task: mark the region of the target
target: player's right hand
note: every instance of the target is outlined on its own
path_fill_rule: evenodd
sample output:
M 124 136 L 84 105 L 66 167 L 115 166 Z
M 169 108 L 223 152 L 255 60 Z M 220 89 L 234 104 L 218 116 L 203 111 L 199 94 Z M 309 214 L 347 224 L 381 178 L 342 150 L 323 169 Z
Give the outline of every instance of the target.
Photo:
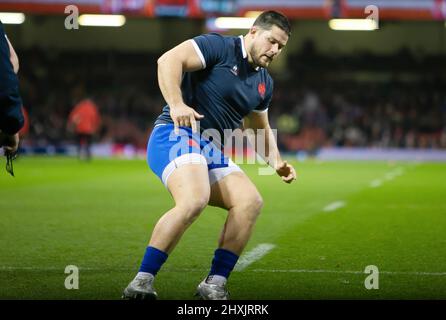
M 0 133 L 0 147 L 3 147 L 5 153 L 15 154 L 17 151 L 19 143 L 19 134 L 17 133 L 13 135 L 9 135 L 2 133 Z
M 287 163 L 287 161 L 283 161 L 283 162 L 278 163 L 275 168 L 278 175 L 281 176 L 282 180 L 287 183 L 291 183 L 294 179 L 295 181 L 297 177 L 296 171 L 292 165 Z
M 174 123 L 174 130 L 176 134 L 179 134 L 179 126 L 191 127 L 194 134 L 197 130 L 197 126 L 196 121 L 201 119 L 205 117 L 200 114 L 190 107 L 183 103 L 184 104 L 177 105 L 173 107 L 170 107 L 170 115 Z

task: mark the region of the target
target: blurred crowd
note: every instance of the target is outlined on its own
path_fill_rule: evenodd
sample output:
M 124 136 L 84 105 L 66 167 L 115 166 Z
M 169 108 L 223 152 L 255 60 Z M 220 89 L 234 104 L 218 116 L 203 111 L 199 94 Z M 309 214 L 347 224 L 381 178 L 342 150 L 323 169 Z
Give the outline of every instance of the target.
M 415 54 L 406 49 L 392 56 L 376 56 L 366 53 L 357 53 L 345 56 L 325 56 L 317 53 L 310 43 L 303 47 L 299 54 L 287 57 L 289 67 L 284 71 L 273 73 L 275 88 L 273 100 L 269 113 L 272 126 L 278 129 L 280 148 L 287 151 L 316 151 L 323 146 L 391 147 L 404 148 L 446 148 L 446 86 L 445 75 L 440 73 L 446 65 L 444 58 Z M 164 104 L 156 79 L 157 55 L 143 53 L 101 52 L 69 52 L 45 51 L 35 48 L 19 51 L 21 65 L 19 76 L 24 106 L 29 115 L 29 129 L 22 140 L 24 144 L 34 146 L 61 145 L 75 141 L 75 135 L 68 124 L 69 115 L 74 106 L 86 98 L 91 98 L 97 106 L 101 117 L 101 123 L 93 142 L 131 144 L 139 148 L 144 148 L 155 120 Z

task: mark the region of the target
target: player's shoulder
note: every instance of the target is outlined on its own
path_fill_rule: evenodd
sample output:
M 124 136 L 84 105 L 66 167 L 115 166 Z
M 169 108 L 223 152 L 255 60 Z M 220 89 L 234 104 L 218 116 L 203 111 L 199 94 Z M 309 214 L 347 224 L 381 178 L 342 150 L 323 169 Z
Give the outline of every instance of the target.
M 195 41 L 201 49 L 208 50 L 206 51 L 212 52 L 222 60 L 230 59 L 230 57 L 236 54 L 237 50 L 237 37 L 233 36 L 222 35 L 218 33 L 207 33 L 198 36 L 194 38 Z
M 221 44 L 228 45 L 234 44 L 237 38 L 236 36 L 224 35 L 214 32 L 210 32 L 212 33 L 208 33 L 202 34 L 194 38 L 200 38 L 209 40 L 215 42 L 220 42 Z

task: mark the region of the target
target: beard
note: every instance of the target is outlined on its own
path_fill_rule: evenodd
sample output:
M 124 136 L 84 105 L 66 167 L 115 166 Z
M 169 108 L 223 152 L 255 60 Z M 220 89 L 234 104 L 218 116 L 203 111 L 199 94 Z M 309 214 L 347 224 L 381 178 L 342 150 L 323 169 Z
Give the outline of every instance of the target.
M 252 58 L 254 65 L 260 67 L 267 68 L 272 61 L 272 59 L 265 55 L 260 53 L 254 46 L 251 50 L 250 54 Z

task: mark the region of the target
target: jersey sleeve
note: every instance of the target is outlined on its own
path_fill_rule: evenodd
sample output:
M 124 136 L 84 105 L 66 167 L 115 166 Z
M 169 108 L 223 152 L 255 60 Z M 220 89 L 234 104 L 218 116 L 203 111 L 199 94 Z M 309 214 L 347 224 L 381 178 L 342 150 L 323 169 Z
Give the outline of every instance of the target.
M 265 97 L 258 107 L 257 107 L 252 111 L 258 113 L 267 112 L 268 109 L 271 103 L 273 94 L 273 82 L 271 78 L 269 78 L 269 81 L 267 81 Z
M 17 76 L 14 71 L 10 58 L 10 49 L 4 33 L 3 26 L 0 21 L 0 131 L 9 135 L 15 134 L 23 127 L 24 121 L 22 110 L 21 112 L 22 101 L 19 93 L 18 80 Z
M 223 59 L 226 47 L 224 37 L 220 35 L 215 33 L 211 33 L 195 37 L 191 40 L 196 51 L 201 61 L 204 68 L 210 67 L 216 64 Z

